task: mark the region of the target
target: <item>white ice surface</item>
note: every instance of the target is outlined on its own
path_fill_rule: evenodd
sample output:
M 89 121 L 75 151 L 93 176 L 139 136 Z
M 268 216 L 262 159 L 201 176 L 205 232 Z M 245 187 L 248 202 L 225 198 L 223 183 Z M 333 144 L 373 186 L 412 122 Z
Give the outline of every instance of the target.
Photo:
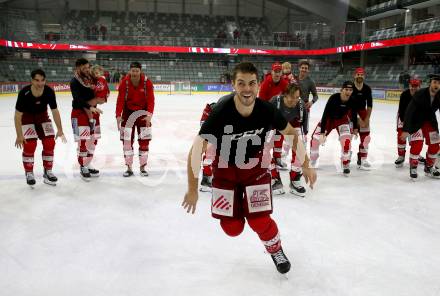
M 114 117 L 115 93 L 103 107 L 102 126 L 103 137 L 97 147 L 94 165 L 101 170 L 101 177 L 85 184 L 78 176 L 76 152 L 70 125 L 70 94 L 57 94 L 59 106 L 69 144 L 56 143 L 54 171 L 60 179 L 56 188 L 42 183 L 41 144 L 37 147 L 35 169 L 38 183 L 33 190 L 26 185 L 19 150 L 14 148 L 15 134 L 13 119 L 15 96 L 0 97 L 0 131 L 2 135 L 0 161 L 0 295 L 45 295 L 99 296 L 122 295 L 259 295 L 293 296 L 308 295 L 429 296 L 440 295 L 440 180 L 427 179 L 419 166 L 420 181 L 410 182 L 408 168 L 396 169 L 393 164 L 396 157 L 395 122 L 397 105 L 375 103 L 372 119 L 372 141 L 370 147 L 370 159 L 374 166 L 371 172 L 358 171 L 352 164 L 352 175 L 347 179 L 338 172 L 340 151 L 336 133 L 331 134 L 321 152 L 316 188 L 303 199 L 288 194 L 274 198 L 274 217 L 281 231 L 283 248 L 294 265 L 287 279 L 280 276 L 256 235 L 247 227 L 241 236 L 232 239 L 223 233 L 217 220 L 210 217 L 210 194 L 200 194 L 196 215 L 188 215 L 180 206 L 186 187 L 185 165 L 187 152 L 198 129 L 201 112 L 206 102 L 215 101 L 220 95 L 173 96 L 157 95 L 149 163 L 150 178 L 133 177 L 127 179 L 120 177 L 124 169 L 121 144 L 119 140 Z M 311 128 L 313 132 L 326 100 L 322 99 L 312 107 Z M 282 172 L 287 191 L 288 172 Z M 353 147 L 356 154 L 358 140 Z

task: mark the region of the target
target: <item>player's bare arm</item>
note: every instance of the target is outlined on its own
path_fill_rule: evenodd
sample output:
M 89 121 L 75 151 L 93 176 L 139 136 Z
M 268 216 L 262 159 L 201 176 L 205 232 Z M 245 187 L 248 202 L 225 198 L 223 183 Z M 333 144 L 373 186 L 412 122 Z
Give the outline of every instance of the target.
M 207 147 L 207 141 L 199 136 L 198 135 L 195 139 L 188 155 L 187 166 L 188 189 L 184 197 L 184 201 L 182 202 L 182 206 L 188 211 L 186 212 L 194 214 L 196 209 L 196 205 L 198 200 L 198 176 L 200 171 L 202 159 L 202 153 L 206 151 Z
M 15 113 L 14 120 L 16 132 L 16 136 L 15 147 L 16 147 L 21 149 L 24 143 L 26 143 L 26 141 L 23 135 L 22 128 L 22 119 L 23 113 L 16 110 Z
M 306 182 L 313 190 L 313 186 L 316 181 L 317 177 L 315 170 L 312 168 L 310 168 L 309 161 L 304 145 L 302 141 L 298 141 L 299 136 L 296 130 L 288 123 L 287 127 L 284 130 L 280 131 L 283 135 L 285 135 L 287 140 L 291 146 L 295 150 L 298 157 L 302 164 L 303 174 Z

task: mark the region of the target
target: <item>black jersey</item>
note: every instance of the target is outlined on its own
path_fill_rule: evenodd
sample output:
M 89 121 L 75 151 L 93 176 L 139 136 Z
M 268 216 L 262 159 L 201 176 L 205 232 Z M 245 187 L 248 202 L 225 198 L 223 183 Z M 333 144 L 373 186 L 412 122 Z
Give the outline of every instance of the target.
M 404 118 L 406 111 L 407 107 L 412 99 L 412 97 L 411 93 L 409 89 L 406 90 L 401 93 L 400 97 L 398 111 L 398 116 L 401 121 L 404 122 Z
M 325 133 L 327 128 L 329 128 L 327 125 L 332 122 L 346 118 L 353 123 L 355 129 L 357 126 L 357 114 L 355 104 L 353 97 L 350 97 L 348 101 L 342 102 L 340 93 L 335 94 L 331 95 L 329 99 L 326 104 L 321 121 L 321 133 Z
M 354 100 L 356 107 L 357 110 L 360 110 L 368 108 L 366 107 L 372 108 L 373 103 L 372 96 L 372 91 L 370 87 L 366 84 L 364 82 L 362 89 L 360 90 L 357 89 L 356 86 L 353 88 L 353 92 L 351 96 Z
M 272 129 L 283 130 L 287 127 L 287 121 L 277 109 L 271 104 L 257 98 L 252 112 L 248 117 L 243 117 L 236 109 L 233 95 L 216 104 L 210 115 L 202 125 L 198 135 L 216 146 L 217 154 L 222 159 L 233 165 L 240 165 L 249 163 L 250 158 L 256 158 L 263 150 L 267 135 Z
M 433 99 L 430 94 L 429 87 L 418 90 L 416 93 L 415 93 L 406 110 L 404 120 L 404 124 L 403 131 L 408 132 L 411 134 L 416 132 L 422 127 L 425 122 L 429 122 L 436 131 L 438 131 L 438 122 L 436 117 L 436 113 L 440 108 L 440 91 Z
M 34 97 L 31 90 L 31 85 L 26 86 L 19 92 L 16 104 L 16 110 L 20 112 L 25 113 L 35 114 L 42 113 L 47 111 L 48 104 L 52 110 L 57 108 L 55 93 L 52 88 L 46 85 L 44 87 L 43 94 L 39 97 Z
M 77 78 L 73 77 L 70 83 L 70 87 L 73 99 L 72 103 L 72 107 L 73 109 L 77 109 L 90 108 L 90 106 L 87 102 L 95 97 L 95 95 L 93 89 L 85 86 L 79 82 Z

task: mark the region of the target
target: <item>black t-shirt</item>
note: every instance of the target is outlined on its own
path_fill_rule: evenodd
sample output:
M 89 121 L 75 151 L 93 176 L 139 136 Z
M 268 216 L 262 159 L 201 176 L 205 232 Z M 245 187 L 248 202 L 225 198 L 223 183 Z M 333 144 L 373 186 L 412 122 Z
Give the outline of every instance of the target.
M 403 91 L 400 97 L 399 103 L 398 112 L 399 119 L 403 122 L 406 111 L 408 105 L 412 99 L 411 91 L 408 89 L 404 91 Z
M 15 108 L 18 111 L 24 113 L 36 114 L 46 112 L 47 110 L 47 105 L 49 105 L 51 109 L 57 109 L 57 105 L 56 100 L 55 93 L 52 88 L 46 85 L 44 87 L 43 94 L 39 97 L 34 97 L 31 90 L 31 85 L 26 86 L 19 92 Z
M 372 96 L 372 91 L 370 87 L 366 84 L 364 83 L 362 88 L 363 89 L 359 90 L 355 87 L 353 88 L 353 92 L 351 96 L 354 100 L 356 105 L 356 109 L 359 110 L 365 109 L 368 107 L 372 108 L 373 103 Z
M 93 89 L 90 88 L 83 85 L 74 77 L 71 81 L 70 83 L 70 87 L 73 99 L 72 102 L 72 107 L 73 109 L 77 109 L 90 108 L 90 106 L 87 102 L 95 97 Z
M 233 95 L 216 104 L 210 115 L 200 128 L 199 135 L 210 143 L 216 145 L 217 154 L 221 159 L 226 160 L 232 165 L 242 165 L 248 163 L 250 158 L 258 157 L 258 154 L 263 151 L 266 138 L 272 129 L 283 130 L 287 127 L 287 121 L 283 116 L 271 103 L 256 99 L 253 111 L 248 117 L 243 117 L 236 109 Z
M 335 94 L 331 95 L 325 107 L 321 121 L 321 133 L 328 132 L 329 126 L 327 126 L 328 123 L 339 119 L 343 119 L 345 117 L 354 124 L 354 128 L 356 128 L 357 122 L 357 113 L 355 107 L 355 103 L 352 96 L 345 102 L 342 101 L 340 92 Z

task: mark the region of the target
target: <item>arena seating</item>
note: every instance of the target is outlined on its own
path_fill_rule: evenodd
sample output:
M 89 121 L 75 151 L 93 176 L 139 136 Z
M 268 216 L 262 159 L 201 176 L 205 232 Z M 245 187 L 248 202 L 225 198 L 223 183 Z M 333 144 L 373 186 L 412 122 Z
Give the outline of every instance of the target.
M 89 11 L 70 11 L 66 20 L 62 25 L 62 32 L 66 35 L 61 36 L 61 40 L 94 40 L 105 41 L 100 34 L 87 38 L 86 29 L 102 25 L 106 26 L 108 30 L 106 39 L 117 40 L 125 44 L 181 45 L 196 44 L 200 46 L 214 46 L 214 41 L 220 31 L 225 31 L 228 41 L 233 42 L 232 32 L 236 27 L 241 33 L 241 42 L 252 41 L 256 39 L 256 35 L 261 36 L 271 36 L 265 20 L 263 18 L 253 17 L 241 18 L 239 22 L 236 22 L 234 17 L 230 16 L 215 16 L 180 14 L 152 13 L 140 13 L 130 12 L 126 14 L 123 12 L 101 12 L 98 16 Z M 245 38 L 243 33 L 248 31 L 251 38 Z
M 406 36 L 410 36 L 414 35 L 440 31 L 440 18 L 435 18 L 426 20 L 412 24 L 410 27 L 405 30 L 401 31 L 397 31 L 396 27 L 378 30 L 374 31 L 371 35 L 367 37 L 367 41 L 372 41 L 388 39 Z

